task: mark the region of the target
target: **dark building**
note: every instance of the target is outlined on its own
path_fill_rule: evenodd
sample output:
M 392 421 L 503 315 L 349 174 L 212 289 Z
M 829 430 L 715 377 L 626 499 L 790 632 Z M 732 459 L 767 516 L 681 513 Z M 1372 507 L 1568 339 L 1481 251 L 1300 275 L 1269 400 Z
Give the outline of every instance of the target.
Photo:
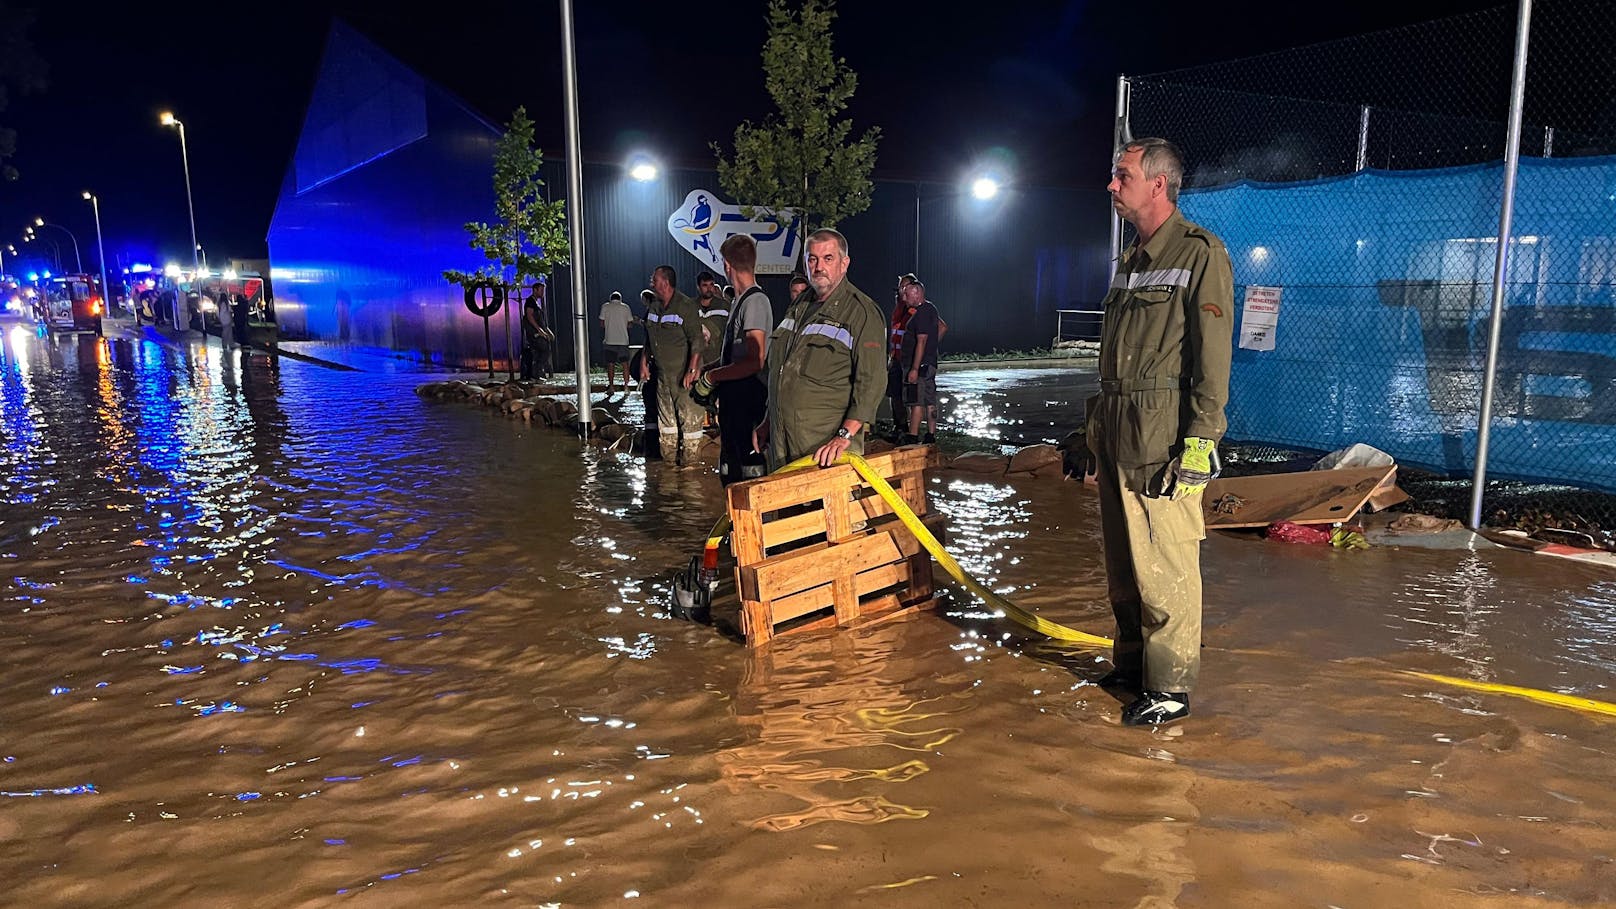
M 295 154 L 285 178 L 267 238 L 282 334 L 384 349 L 426 361 L 467 367 L 484 363 L 484 323 L 463 306 L 462 291 L 442 278 L 444 268 L 475 269 L 481 254 L 469 248 L 464 223 L 492 218 L 492 157 L 501 127 L 339 22 L 332 29 Z M 1109 210 L 1099 175 L 1094 192 L 1013 187 L 985 205 L 953 185 L 877 181 L 870 209 L 840 225 L 851 244 L 851 280 L 886 307 L 898 274 L 918 268 L 949 324 L 948 350 L 979 351 L 1047 346 L 1056 332 L 1056 309 L 1094 307 L 1107 282 L 1106 240 Z M 688 293 L 702 265 L 670 236 L 666 222 L 692 189 L 718 190 L 716 171 L 672 169 L 650 183 L 631 180 L 620 163 L 585 162 L 583 210 L 588 266 L 589 327 L 598 350 L 597 307 L 616 289 L 635 309 L 653 266 L 671 263 Z M 549 316 L 559 339 L 558 369 L 571 362 L 570 269 L 560 269 L 551 282 Z M 516 333 L 516 313 L 493 317 L 493 358 L 503 367 Z M 565 195 L 565 163 L 547 159 L 544 180 L 555 195 Z M 783 279 L 769 278 L 764 287 L 783 306 Z M 530 111 L 561 102 L 555 99 L 529 105 Z

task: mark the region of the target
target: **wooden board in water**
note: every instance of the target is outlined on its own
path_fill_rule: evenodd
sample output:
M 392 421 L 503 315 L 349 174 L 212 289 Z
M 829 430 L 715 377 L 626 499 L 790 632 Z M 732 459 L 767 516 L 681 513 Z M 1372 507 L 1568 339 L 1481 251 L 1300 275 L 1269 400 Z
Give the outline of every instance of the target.
M 1283 520 L 1298 524 L 1329 524 L 1351 520 L 1377 488 L 1388 482 L 1396 469 L 1395 465 L 1377 467 L 1351 468 L 1214 479 L 1202 495 L 1206 528 L 1211 529 L 1229 529 L 1263 527 Z M 1230 494 L 1244 503 L 1231 514 L 1218 507 Z

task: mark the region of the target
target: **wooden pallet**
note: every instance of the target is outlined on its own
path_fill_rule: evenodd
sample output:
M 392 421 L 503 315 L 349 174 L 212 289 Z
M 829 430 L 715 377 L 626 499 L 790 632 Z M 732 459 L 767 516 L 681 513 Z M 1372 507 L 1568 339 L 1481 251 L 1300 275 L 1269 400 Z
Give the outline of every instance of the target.
M 840 465 L 827 469 L 810 469 L 734 484 L 727 489 L 737 592 L 741 603 L 741 627 L 749 646 L 764 644 L 779 633 L 827 627 L 849 627 L 933 604 L 931 557 L 887 505 L 850 465 Z M 928 514 L 924 471 L 941 463 L 934 446 L 910 446 L 870 456 L 867 460 L 936 535 L 940 516 Z

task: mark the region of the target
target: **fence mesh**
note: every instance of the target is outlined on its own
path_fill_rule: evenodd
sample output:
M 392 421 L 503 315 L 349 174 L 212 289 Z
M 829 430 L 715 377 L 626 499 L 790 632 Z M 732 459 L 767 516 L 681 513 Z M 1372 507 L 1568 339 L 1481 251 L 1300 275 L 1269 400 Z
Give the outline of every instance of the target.
M 1451 481 L 1473 472 L 1496 264 L 1517 8 L 1509 6 L 1262 57 L 1130 79 L 1129 125 L 1132 136 L 1163 135 L 1180 144 L 1189 160 L 1181 204 L 1187 216 L 1220 234 L 1229 248 L 1236 280 L 1236 350 L 1229 413 L 1231 439 L 1322 452 L 1365 441 L 1430 474 L 1427 504 L 1461 518 L 1468 512 L 1469 484 Z M 1616 4 L 1586 0 L 1537 0 L 1532 16 L 1519 169 L 1509 249 L 1483 517 L 1486 523 L 1570 526 L 1593 532 L 1616 529 L 1616 54 Z M 1278 313 L 1270 330 L 1246 305 L 1271 294 L 1278 289 Z

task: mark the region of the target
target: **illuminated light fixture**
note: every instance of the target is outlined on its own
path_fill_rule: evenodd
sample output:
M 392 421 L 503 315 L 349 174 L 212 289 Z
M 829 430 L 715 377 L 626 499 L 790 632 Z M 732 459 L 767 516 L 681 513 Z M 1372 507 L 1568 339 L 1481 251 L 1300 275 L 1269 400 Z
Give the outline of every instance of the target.
M 1251 258 L 1254 262 L 1264 262 L 1269 258 L 1270 252 L 1267 247 L 1257 246 L 1252 249 L 1250 254 Z
M 44 222 L 42 217 L 36 217 L 34 220 L 34 226 L 44 226 L 45 222 Z
M 170 263 L 165 266 L 164 275 L 170 278 L 179 278 L 182 272 L 180 266 L 176 263 Z
M 628 173 L 631 178 L 639 182 L 649 182 L 658 178 L 660 172 L 658 167 L 652 159 L 645 155 L 636 155 L 631 159 Z
M 236 280 L 238 276 L 237 272 L 232 269 L 228 269 L 223 272 L 223 278 L 226 280 Z
M 177 121 L 172 112 L 165 111 L 160 114 L 160 124 L 166 126 L 172 125 Z
M 1000 182 L 990 177 L 983 176 L 974 180 L 971 185 L 971 193 L 977 200 L 988 200 L 994 198 L 1000 192 Z

